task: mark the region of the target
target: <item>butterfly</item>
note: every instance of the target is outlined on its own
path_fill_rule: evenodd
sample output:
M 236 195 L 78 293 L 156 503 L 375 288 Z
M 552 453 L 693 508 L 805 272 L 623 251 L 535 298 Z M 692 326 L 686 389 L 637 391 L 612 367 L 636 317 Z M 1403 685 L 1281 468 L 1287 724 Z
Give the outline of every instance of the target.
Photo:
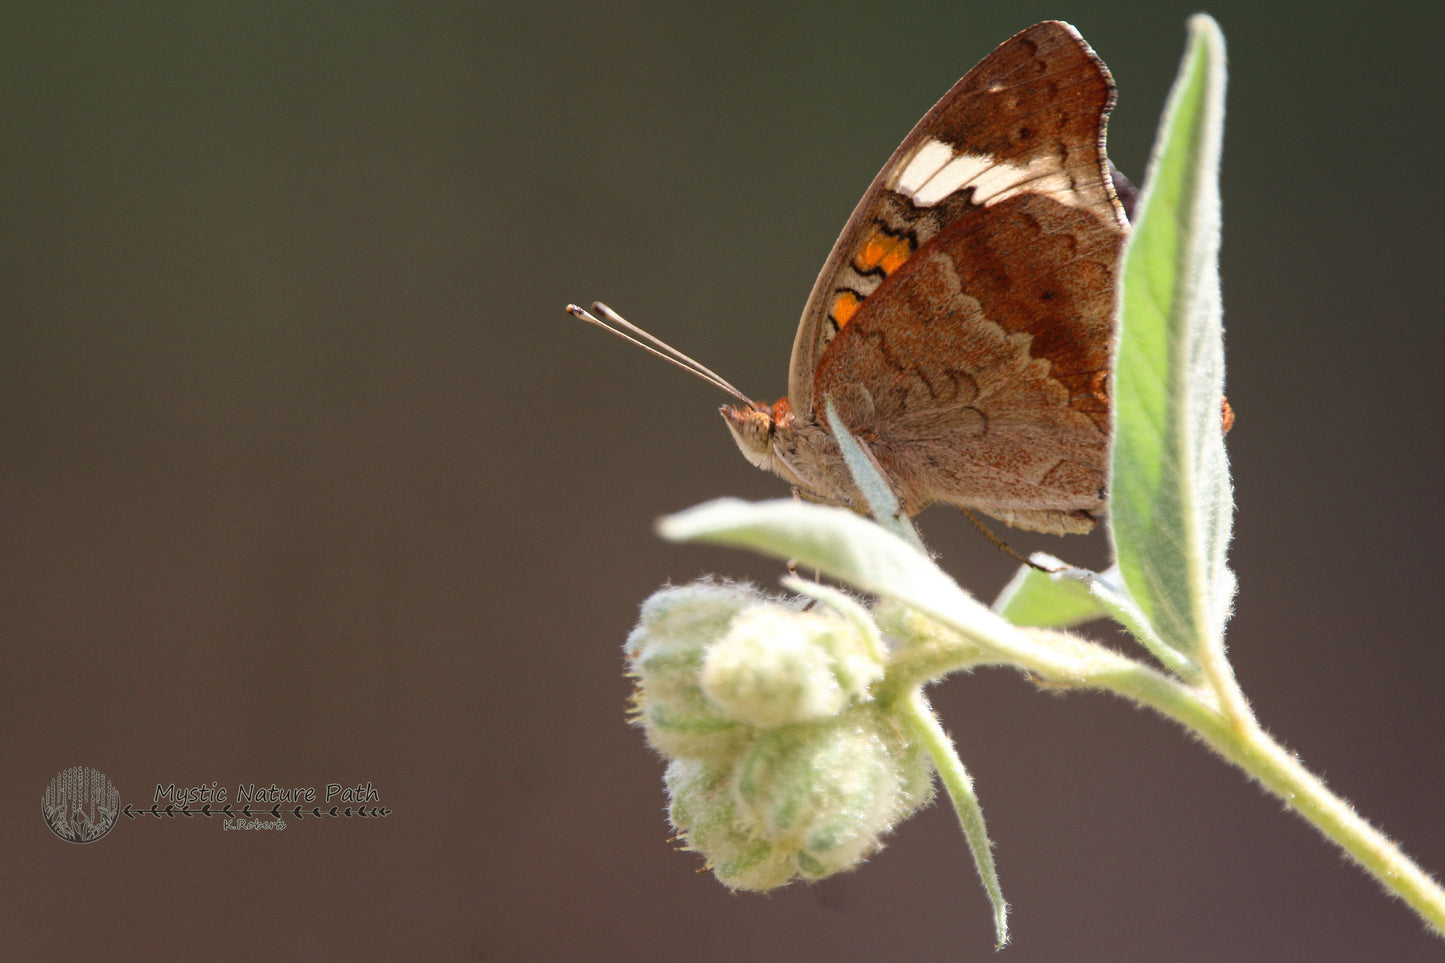
M 668 358 L 728 391 L 743 403 L 720 409 L 734 440 L 750 463 L 776 473 L 813 501 L 865 508 L 824 415 L 829 398 L 847 430 L 864 444 L 910 516 L 937 502 L 982 513 L 1021 529 L 1062 534 L 1091 531 L 1106 509 L 1110 369 L 1118 268 L 1134 191 L 1105 157 L 1105 120 L 1115 101 L 1115 86 L 1105 65 L 1071 25 L 1051 20 L 1031 27 L 1004 42 L 953 86 L 910 132 L 868 188 L 835 244 L 806 303 L 792 350 L 787 396 L 771 405 L 752 401 L 717 375 L 598 304 L 607 324 L 573 304 L 567 310 Z

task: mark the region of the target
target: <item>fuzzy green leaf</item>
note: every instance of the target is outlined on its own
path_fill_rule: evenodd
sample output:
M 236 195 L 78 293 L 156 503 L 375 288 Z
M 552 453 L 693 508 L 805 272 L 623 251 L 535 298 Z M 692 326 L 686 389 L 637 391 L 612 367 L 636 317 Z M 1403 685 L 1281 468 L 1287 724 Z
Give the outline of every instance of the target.
M 1113 389 L 1115 419 L 1110 488 L 1111 535 L 1125 587 L 1165 643 L 1186 654 L 1220 647 L 1235 583 L 1224 558 L 1232 525 L 1232 497 L 1221 423 L 1223 379 L 1221 308 L 1217 264 L 1220 230 L 1218 174 L 1223 124 L 1225 73 L 1223 39 L 1214 20 L 1200 14 L 1191 18 L 1188 50 L 1168 101 L 1122 271 L 1120 335 Z
M 1015 625 L 1045 628 L 1065 628 L 1110 615 L 1108 609 L 1099 603 L 1083 580 L 1065 576 L 1074 571 L 1058 560 L 1040 553 L 1033 556 L 1031 561 L 1053 571 L 1043 571 L 1023 565 L 993 603 L 992 610 Z

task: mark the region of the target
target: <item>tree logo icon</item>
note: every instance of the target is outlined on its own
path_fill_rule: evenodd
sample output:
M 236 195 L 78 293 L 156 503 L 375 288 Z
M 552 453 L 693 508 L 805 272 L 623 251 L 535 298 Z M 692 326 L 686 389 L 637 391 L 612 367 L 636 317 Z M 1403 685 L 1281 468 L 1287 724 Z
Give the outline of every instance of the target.
M 82 844 L 96 841 L 108 833 L 116 822 L 120 811 L 118 790 L 102 772 L 90 767 L 77 766 L 63 770 L 51 780 L 43 796 L 42 813 L 45 822 L 58 837 L 72 843 Z

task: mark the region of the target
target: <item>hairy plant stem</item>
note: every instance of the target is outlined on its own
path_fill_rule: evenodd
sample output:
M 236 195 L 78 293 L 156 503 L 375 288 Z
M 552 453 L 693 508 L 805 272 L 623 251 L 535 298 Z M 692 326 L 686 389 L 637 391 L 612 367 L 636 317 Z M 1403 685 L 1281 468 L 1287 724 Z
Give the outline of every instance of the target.
M 1445 890 L 1389 839 L 1358 814 L 1348 802 L 1333 793 L 1325 783 L 1261 728 L 1243 700 L 1194 689 L 1136 662 L 1089 678 L 1084 684 L 1114 692 L 1182 724 L 1223 757 L 1248 774 L 1338 846 L 1389 891 L 1406 901 L 1437 935 L 1445 936 Z M 1228 713 L 1220 709 L 1219 704 L 1230 707 Z

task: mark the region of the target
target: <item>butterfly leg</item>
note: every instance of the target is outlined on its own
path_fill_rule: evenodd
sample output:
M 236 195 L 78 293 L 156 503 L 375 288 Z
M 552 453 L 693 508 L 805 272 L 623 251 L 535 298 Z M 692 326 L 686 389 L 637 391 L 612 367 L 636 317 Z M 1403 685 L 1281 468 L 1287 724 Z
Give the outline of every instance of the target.
M 791 490 L 793 499 L 797 502 L 803 502 L 808 500 L 804 492 L 798 486 L 792 485 Z M 785 562 L 787 573 L 794 577 L 798 576 L 796 560 L 790 559 Z M 810 600 L 801 611 L 810 611 L 813 607 L 816 600 Z M 812 581 L 821 581 L 821 572 L 814 569 Z
M 995 548 L 1027 566 L 1044 573 L 1053 573 L 1063 569 L 1052 569 L 1033 562 L 1019 553 L 989 529 L 985 523 L 972 511 L 960 506 L 960 509 L 994 546 Z

